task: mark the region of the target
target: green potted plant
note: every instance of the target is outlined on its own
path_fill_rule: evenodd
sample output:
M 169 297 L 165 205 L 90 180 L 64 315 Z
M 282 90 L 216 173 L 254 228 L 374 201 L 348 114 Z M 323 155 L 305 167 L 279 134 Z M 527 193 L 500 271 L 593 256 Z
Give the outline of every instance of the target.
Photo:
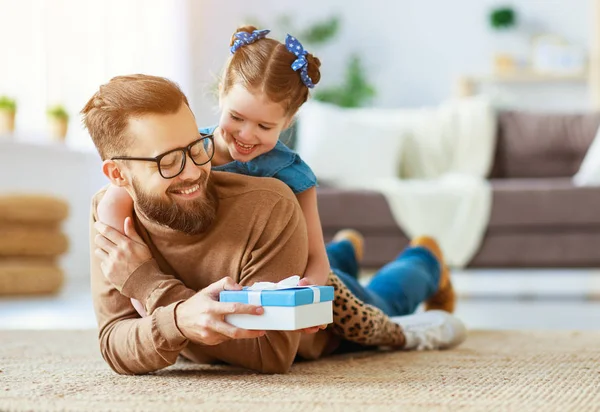
M 53 139 L 60 141 L 64 141 L 66 137 L 68 128 L 69 115 L 64 106 L 60 105 L 55 105 L 48 108 L 47 112 L 48 120 L 49 120 L 50 134 Z
M 328 86 L 318 86 L 313 95 L 315 100 L 329 103 L 348 108 L 354 108 L 368 105 L 376 94 L 376 90 L 369 80 L 359 54 L 355 52 L 349 56 L 342 82 L 336 85 Z M 319 48 L 332 43 L 340 32 L 342 21 L 338 15 L 334 15 L 315 22 L 302 29 L 297 27 L 294 23 L 294 18 L 289 15 L 282 15 L 277 18 L 276 25 L 282 33 L 296 33 L 298 38 L 309 50 L 319 54 Z M 281 140 L 292 149 L 296 146 L 297 133 L 295 121 L 290 128 L 285 132 Z M 250 22 L 257 27 L 268 27 L 255 18 L 248 18 Z
M 497 7 L 492 9 L 489 15 L 489 20 L 490 24 L 493 28 L 497 30 L 508 29 L 512 28 L 516 26 L 516 13 L 514 9 L 510 7 Z
M 515 31 L 517 24 L 517 13 L 511 6 L 499 6 L 491 9 L 488 16 L 489 24 L 492 30 L 496 32 L 497 39 L 502 41 L 507 41 L 516 34 Z M 497 73 L 504 74 L 515 71 L 517 67 L 517 60 L 509 45 L 503 45 L 500 50 L 496 50 L 494 54 L 494 68 Z
M 15 100 L 6 96 L 0 96 L 0 135 L 11 134 L 14 132 L 15 126 L 15 119 L 17 106 Z
M 342 84 L 316 91 L 314 98 L 319 101 L 335 104 L 341 107 L 351 108 L 360 107 L 371 100 L 375 96 L 376 92 L 374 88 L 368 81 L 359 56 L 355 54 L 349 59 L 349 63 L 346 69 L 345 77 Z

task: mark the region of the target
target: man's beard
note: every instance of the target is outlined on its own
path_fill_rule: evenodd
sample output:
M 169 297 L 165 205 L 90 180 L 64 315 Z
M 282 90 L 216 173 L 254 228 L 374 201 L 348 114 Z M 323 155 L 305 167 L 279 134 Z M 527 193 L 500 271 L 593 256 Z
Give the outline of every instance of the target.
M 215 220 L 219 202 L 216 190 L 212 182 L 205 173 L 198 181 L 192 183 L 188 182 L 180 186 L 190 187 L 197 183 L 200 187 L 198 190 L 202 193 L 198 198 L 191 200 L 178 202 L 168 193 L 164 196 L 154 196 L 143 191 L 135 179 L 133 179 L 132 184 L 135 195 L 135 200 L 136 208 L 147 218 L 159 224 L 190 235 L 194 235 L 204 233 L 212 224 Z M 176 190 L 177 186 L 169 189 Z

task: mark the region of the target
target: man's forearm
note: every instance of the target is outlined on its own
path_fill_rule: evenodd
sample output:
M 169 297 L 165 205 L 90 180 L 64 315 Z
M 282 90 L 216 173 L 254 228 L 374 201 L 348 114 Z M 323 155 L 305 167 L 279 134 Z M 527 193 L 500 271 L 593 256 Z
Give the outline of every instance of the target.
M 126 296 L 137 300 L 143 305 L 149 315 L 153 313 L 156 309 L 162 306 L 166 306 L 178 301 L 190 299 L 197 291 L 189 288 L 174 276 L 168 275 L 162 272 L 154 259 L 146 262 L 136 269 L 128 278 L 124 284 L 121 293 Z
M 180 353 L 187 345 L 189 341 L 178 330 L 175 318 L 175 308 L 178 302 L 166 307 L 159 308 L 150 316 L 142 318 L 115 319 L 111 322 L 104 325 L 100 330 L 100 346 L 102 355 L 111 368 L 119 374 L 142 374 L 162 369 L 174 363 Z
M 228 364 L 241 367 L 262 373 L 287 373 L 292 365 L 297 355 L 301 332 L 290 332 L 268 331 L 266 335 L 262 337 L 253 339 L 233 340 L 214 346 L 203 346 L 190 344 L 186 350 L 200 353 L 217 359 Z
M 137 269 L 155 268 L 154 276 L 149 275 L 149 282 L 124 284 L 125 287 L 133 289 L 139 287 L 140 294 L 148 294 L 153 297 L 152 301 L 153 309 L 150 316 L 140 319 L 128 297 L 124 296 L 102 273 L 100 260 L 94 252 L 94 239 L 97 233 L 94 228 L 95 218 L 95 201 L 93 201 L 90 223 L 90 240 L 91 286 L 94 308 L 99 328 L 99 336 L 101 353 L 112 369 L 121 374 L 136 374 L 145 373 L 161 369 L 174 363 L 181 351 L 189 342 L 177 327 L 175 316 L 175 307 L 193 293 L 182 289 L 183 285 L 177 279 L 161 274 L 155 264 L 147 262 Z M 169 291 L 172 293 L 147 293 L 155 291 Z M 165 306 L 157 310 L 158 305 Z

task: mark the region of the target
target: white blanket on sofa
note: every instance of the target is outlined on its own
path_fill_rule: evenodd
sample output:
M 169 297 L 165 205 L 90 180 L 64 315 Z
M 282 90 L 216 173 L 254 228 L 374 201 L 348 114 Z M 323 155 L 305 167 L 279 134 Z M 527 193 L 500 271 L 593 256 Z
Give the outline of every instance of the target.
M 595 187 L 600 186 L 600 127 L 596 133 L 594 139 L 589 147 L 577 173 L 573 176 L 572 180 L 575 185 L 580 187 L 589 186 L 593 186 Z
M 491 188 L 485 178 L 491 166 L 495 147 L 496 117 L 490 102 L 482 98 L 471 99 L 449 102 L 435 109 L 365 110 L 369 115 L 362 116 L 360 110 L 349 111 L 347 117 L 354 127 L 364 128 L 363 139 L 371 139 L 368 145 L 376 145 L 379 140 L 388 138 L 388 142 L 382 144 L 379 156 L 371 158 L 367 166 L 381 169 L 395 157 L 400 169 L 400 175 L 363 175 L 352 174 L 352 169 L 337 176 L 333 183 L 344 188 L 377 190 L 385 195 L 397 224 L 410 237 L 429 235 L 438 240 L 449 265 L 455 267 L 463 267 L 468 264 L 478 249 L 488 224 L 491 208 Z M 339 163 L 333 162 L 328 169 L 314 151 L 306 149 L 309 144 L 302 141 L 310 138 L 312 113 L 306 113 L 306 120 L 301 117 L 300 140 L 299 152 L 313 168 L 318 176 L 335 177 L 334 169 Z M 352 147 L 351 135 L 346 128 L 343 141 Z M 368 154 L 358 152 L 357 159 L 368 158 Z M 382 117 L 390 120 L 385 122 L 385 130 L 381 129 Z M 402 139 L 400 147 L 389 145 Z M 335 123 L 331 112 L 326 120 Z M 333 149 L 325 150 L 331 160 Z M 365 124 L 365 118 L 371 119 L 371 127 Z

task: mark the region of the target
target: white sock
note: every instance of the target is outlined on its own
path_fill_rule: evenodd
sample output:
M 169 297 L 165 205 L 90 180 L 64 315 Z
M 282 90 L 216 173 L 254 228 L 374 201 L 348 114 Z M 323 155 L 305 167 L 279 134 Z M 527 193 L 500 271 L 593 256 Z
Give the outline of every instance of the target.
M 409 350 L 415 349 L 417 347 L 418 343 L 418 339 L 414 333 L 410 331 L 404 329 L 405 341 L 404 349 Z

